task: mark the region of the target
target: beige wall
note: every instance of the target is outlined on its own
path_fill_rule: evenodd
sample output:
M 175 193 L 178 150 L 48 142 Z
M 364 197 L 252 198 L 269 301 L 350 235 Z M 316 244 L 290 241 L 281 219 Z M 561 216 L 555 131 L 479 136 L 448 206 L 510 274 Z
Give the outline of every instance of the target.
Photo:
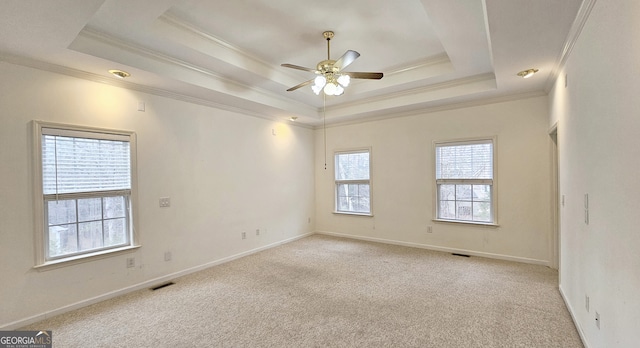
M 89 303 L 95 298 L 104 298 L 177 273 L 185 272 L 313 231 L 314 197 L 314 134 L 312 130 L 198 105 L 0 62 L 0 194 L 0 275 L 2 282 L 0 293 L 0 328 L 12 328 L 53 311 Z M 34 119 L 73 124 L 136 131 L 138 141 L 138 226 L 142 248 L 133 253 L 42 272 L 34 271 L 34 244 L 30 121 Z M 159 209 L 158 197 L 171 197 L 171 208 Z M 126 257 L 136 257 L 136 269 L 126 269 Z M 172 251 L 173 261 L 164 262 L 164 251 Z M 137 111 L 139 101 L 146 102 L 146 112 Z M 241 232 L 247 232 L 247 240 L 241 240 Z M 255 229 L 261 229 L 261 236 L 256 236 Z
M 548 133 L 548 110 L 547 97 L 532 98 L 389 119 L 327 128 L 327 171 L 324 170 L 323 130 L 316 130 L 316 203 L 317 231 L 451 251 L 463 251 L 475 254 L 549 265 L 551 232 L 550 211 L 550 139 Z M 434 184 L 433 141 L 497 136 L 496 152 L 497 156 L 498 227 L 492 227 L 433 222 Z M 372 147 L 372 195 L 373 217 L 354 216 L 334 214 L 333 151 L 361 147 Z M 433 226 L 433 233 L 427 233 L 427 226 Z
M 640 233 L 638 227 L 640 223 L 640 186 L 639 182 L 640 164 L 640 83 L 639 77 L 640 47 L 638 40 L 640 33 L 637 16 L 640 11 L 640 2 L 633 0 L 597 0 L 560 76 L 550 94 L 551 124 L 558 124 L 560 171 L 560 193 L 565 196 L 565 205 L 561 209 L 561 261 L 560 265 L 561 289 L 588 347 L 637 347 L 640 340 Z M 589 194 L 589 225 L 585 224 L 584 194 Z M 595 312 L 600 313 L 600 330 L 596 327 Z M 590 298 L 590 310 L 586 309 L 585 296 Z M 568 83 L 565 89 L 565 73 Z

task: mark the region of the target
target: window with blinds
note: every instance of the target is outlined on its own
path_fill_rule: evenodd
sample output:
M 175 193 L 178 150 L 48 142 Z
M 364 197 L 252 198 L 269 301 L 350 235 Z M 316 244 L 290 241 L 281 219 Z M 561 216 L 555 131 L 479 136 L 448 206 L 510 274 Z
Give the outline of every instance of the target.
M 40 124 L 37 128 L 40 139 L 41 183 L 43 226 L 42 230 L 43 263 L 81 257 L 86 255 L 103 254 L 113 250 L 133 245 L 132 210 L 132 182 L 133 162 L 132 157 L 135 137 L 132 133 L 91 129 L 84 130 L 80 127 Z
M 473 141 L 453 142 L 441 142 L 435 144 L 435 173 L 437 197 L 436 212 L 437 219 L 441 220 L 480 223 L 495 223 L 494 172 L 494 139 L 482 139 Z
M 51 135 L 44 134 L 42 140 L 43 190 L 44 194 L 58 194 L 121 190 L 131 190 L 130 148 L 128 140 L 109 140 L 75 137 Z M 43 132 L 52 132 L 52 130 L 44 128 Z M 79 136 L 87 136 L 80 133 Z
M 335 164 L 336 212 L 340 213 L 363 214 L 371 214 L 370 172 L 370 150 L 361 150 L 350 152 L 340 152 L 335 154 Z

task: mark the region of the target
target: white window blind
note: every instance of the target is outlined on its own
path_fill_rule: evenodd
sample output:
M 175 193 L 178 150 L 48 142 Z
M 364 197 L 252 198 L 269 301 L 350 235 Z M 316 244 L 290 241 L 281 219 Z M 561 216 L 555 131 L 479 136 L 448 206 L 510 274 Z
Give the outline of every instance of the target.
M 493 158 L 492 143 L 490 140 L 485 142 L 469 143 L 462 145 L 449 143 L 436 145 L 436 179 L 493 179 Z
M 92 139 L 46 134 L 42 134 L 43 191 L 44 195 L 104 191 L 131 190 L 131 174 L 130 145 L 128 141 L 100 139 Z

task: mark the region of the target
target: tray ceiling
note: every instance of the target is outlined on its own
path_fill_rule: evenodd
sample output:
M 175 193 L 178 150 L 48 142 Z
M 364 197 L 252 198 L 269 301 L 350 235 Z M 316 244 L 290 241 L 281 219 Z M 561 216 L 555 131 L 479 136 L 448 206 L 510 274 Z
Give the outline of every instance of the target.
M 331 45 L 331 58 L 336 59 L 350 48 L 362 54 L 346 71 L 381 71 L 386 76 L 381 80 L 354 80 L 342 96 L 326 97 L 326 123 L 361 120 L 490 99 L 545 93 L 559 65 L 582 0 L 412 0 L 392 2 L 387 0 L 315 1 L 284 0 L 274 1 L 136 0 L 73 0 L 49 1 L 27 0 L 6 2 L 0 15 L 0 59 L 176 98 L 230 109 L 272 119 L 298 118 L 298 122 L 312 126 L 321 124 L 324 99 L 307 87 L 291 92 L 285 90 L 313 77 L 312 73 L 282 68 L 281 62 L 313 68 L 328 55 L 322 32 L 329 29 L 336 33 Z M 109 69 L 127 70 L 132 75 L 123 82 L 108 75 Z M 540 72 L 527 80 L 515 76 L 519 71 L 536 67 Z

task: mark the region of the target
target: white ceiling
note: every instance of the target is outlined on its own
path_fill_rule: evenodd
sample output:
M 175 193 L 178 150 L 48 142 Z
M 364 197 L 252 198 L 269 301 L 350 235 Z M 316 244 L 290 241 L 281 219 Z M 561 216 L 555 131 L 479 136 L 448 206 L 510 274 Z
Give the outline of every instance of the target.
M 217 106 L 272 119 L 283 119 L 296 115 L 300 123 L 314 125 L 322 124 L 323 96 L 316 96 L 308 86 L 288 93 L 286 89 L 312 78 L 312 73 L 280 67 L 281 62 L 312 68 L 328 54 L 322 31 L 329 30 L 336 32 L 331 44 L 331 58 L 336 59 L 350 48 L 362 54 L 346 71 L 384 72 L 383 80 L 354 80 L 342 96 L 326 98 L 326 123 L 333 123 L 387 116 L 479 100 L 545 93 L 556 70 L 582 0 L 334 0 L 314 1 L 292 0 L 236 0 L 232 1 L 178 0 L 12 0 L 3 2 L 0 14 L 0 59 L 180 99 Z M 122 82 L 107 74 L 110 68 L 129 71 L 133 75 Z M 530 79 L 518 78 L 517 71 L 535 67 L 541 71 Z

